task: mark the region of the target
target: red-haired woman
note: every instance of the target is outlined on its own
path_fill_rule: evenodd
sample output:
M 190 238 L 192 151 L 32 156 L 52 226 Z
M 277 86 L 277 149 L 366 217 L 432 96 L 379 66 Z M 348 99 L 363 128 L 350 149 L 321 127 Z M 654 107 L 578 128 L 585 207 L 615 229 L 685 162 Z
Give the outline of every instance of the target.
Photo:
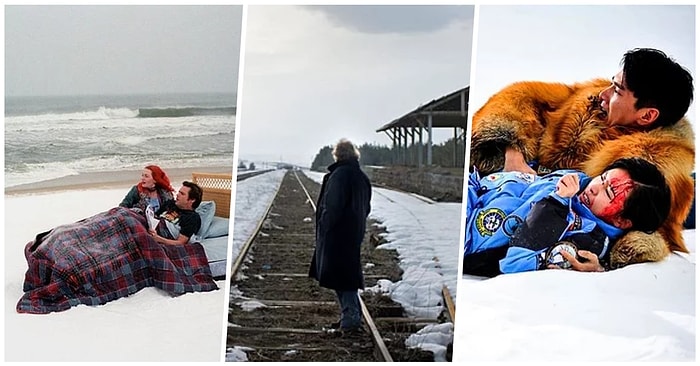
M 140 181 L 137 185 L 133 186 L 119 205 L 120 207 L 136 208 L 144 212 L 149 205 L 152 207 L 154 212 L 167 200 L 174 200 L 173 194 L 174 190 L 166 173 L 159 167 L 155 165 L 149 165 L 144 168 L 142 172 Z

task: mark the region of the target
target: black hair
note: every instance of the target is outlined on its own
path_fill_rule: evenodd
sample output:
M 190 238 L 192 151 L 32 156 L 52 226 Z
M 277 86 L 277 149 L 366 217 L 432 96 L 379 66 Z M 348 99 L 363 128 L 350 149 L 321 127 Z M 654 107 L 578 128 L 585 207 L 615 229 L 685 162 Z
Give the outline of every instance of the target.
M 183 181 L 182 185 L 189 188 L 188 197 L 188 199 L 193 200 L 194 200 L 192 207 L 194 209 L 196 209 L 200 204 L 202 200 L 202 189 L 195 183 L 187 181 Z
M 679 121 L 686 113 L 693 99 L 694 90 L 693 83 L 693 78 L 689 71 L 660 50 L 649 48 L 636 48 L 626 52 L 621 60 L 624 76 L 624 83 L 627 89 L 631 90 L 637 99 L 635 106 L 637 109 L 649 107 L 659 109 L 659 116 L 653 126 L 669 126 Z
M 627 171 L 631 178 L 635 182 L 634 187 L 626 199 L 620 216 L 625 219 L 629 219 L 632 223 L 631 230 L 636 230 L 651 233 L 657 230 L 668 217 L 671 205 L 671 192 L 662 173 L 656 166 L 641 158 L 624 158 L 617 160 L 608 166 L 605 171 L 617 168 Z

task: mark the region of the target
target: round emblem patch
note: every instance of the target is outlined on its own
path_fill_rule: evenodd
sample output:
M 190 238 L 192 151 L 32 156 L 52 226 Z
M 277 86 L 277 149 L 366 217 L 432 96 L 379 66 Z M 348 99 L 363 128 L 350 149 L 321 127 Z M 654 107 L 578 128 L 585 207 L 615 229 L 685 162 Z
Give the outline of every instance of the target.
M 555 265 L 563 269 L 571 269 L 571 263 L 566 260 L 561 254 L 561 252 L 565 251 L 575 257 L 577 254 L 577 247 L 573 243 L 567 242 L 560 242 L 553 247 L 549 249 L 545 259 L 547 265 Z
M 478 213 L 477 217 L 475 221 L 478 232 L 483 236 L 488 236 L 492 235 L 497 231 L 504 221 L 506 216 L 504 212 L 497 208 L 489 208 Z

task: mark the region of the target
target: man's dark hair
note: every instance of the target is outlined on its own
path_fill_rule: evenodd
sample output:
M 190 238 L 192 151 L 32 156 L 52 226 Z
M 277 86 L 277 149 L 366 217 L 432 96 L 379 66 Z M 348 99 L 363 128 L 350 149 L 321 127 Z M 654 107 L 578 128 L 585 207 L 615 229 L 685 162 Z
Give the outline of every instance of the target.
M 187 181 L 183 181 L 182 185 L 189 188 L 188 199 L 193 200 L 194 200 L 192 207 L 194 209 L 196 209 L 200 204 L 202 200 L 202 189 L 195 183 Z
M 636 48 L 625 53 L 621 61 L 624 75 L 624 83 L 637 99 L 635 106 L 638 109 L 647 107 L 659 109 L 659 117 L 653 126 L 669 126 L 679 121 L 686 113 L 693 99 L 693 78 L 690 72 L 660 50 L 648 48 Z
M 608 166 L 605 171 L 616 168 L 626 170 L 635 183 L 634 187 L 626 199 L 620 216 L 632 222 L 631 230 L 637 230 L 649 233 L 656 231 L 668 217 L 671 205 L 671 196 L 670 189 L 665 180 L 663 175 L 656 166 L 641 158 L 625 158 L 617 160 Z

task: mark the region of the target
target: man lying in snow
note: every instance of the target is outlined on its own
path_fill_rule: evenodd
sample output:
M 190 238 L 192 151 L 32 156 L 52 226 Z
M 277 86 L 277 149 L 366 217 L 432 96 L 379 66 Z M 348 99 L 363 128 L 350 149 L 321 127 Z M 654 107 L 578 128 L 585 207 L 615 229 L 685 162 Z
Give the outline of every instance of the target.
M 189 292 L 214 290 L 218 288 L 213 279 L 204 249 L 199 243 L 176 243 L 177 239 L 164 239 L 157 234 L 148 233 L 146 217 L 136 212 L 120 206 L 72 224 L 63 225 L 37 235 L 35 240 L 25 246 L 25 255 L 29 267 L 25 275 L 24 294 L 17 304 L 16 310 L 21 313 L 47 313 L 66 310 L 78 304 L 99 305 L 134 293 L 146 287 L 155 286 L 174 296 Z M 156 240 L 168 240 L 168 245 L 160 245 Z
M 463 268 L 463 273 L 485 276 L 558 267 L 568 268 L 573 264 L 577 269 L 601 271 L 605 268 L 614 268 L 620 264 L 610 253 L 615 241 L 627 230 L 636 230 L 649 233 L 657 230 L 667 217 L 670 210 L 670 190 L 662 174 L 653 164 L 638 158 L 623 158 L 609 165 L 601 175 L 592 179 L 580 172 L 569 170 L 560 170 L 542 177 L 519 172 L 504 172 L 494 173 L 480 179 L 477 172 L 472 173 L 468 182 L 467 219 Z M 580 257 L 561 253 L 564 246 L 574 249 L 569 253 Z M 580 262 L 588 262 L 583 268 Z

